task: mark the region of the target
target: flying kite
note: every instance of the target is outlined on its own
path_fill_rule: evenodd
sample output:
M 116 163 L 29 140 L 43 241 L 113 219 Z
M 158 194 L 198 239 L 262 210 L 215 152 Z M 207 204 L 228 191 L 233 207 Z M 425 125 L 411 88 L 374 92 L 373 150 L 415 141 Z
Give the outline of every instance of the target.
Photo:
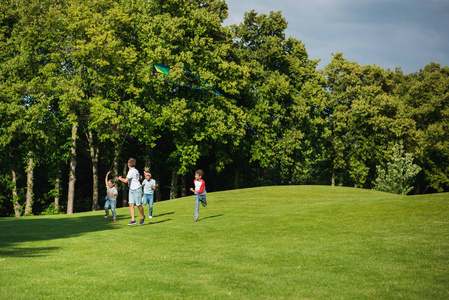
M 218 96 L 222 95 L 207 82 L 198 76 L 194 74 L 186 69 L 180 66 L 160 65 L 154 64 L 153 67 L 153 71 L 155 75 L 155 78 L 161 80 L 173 83 L 190 88 L 195 89 L 207 89 L 211 88 L 213 93 Z M 169 76 L 169 72 L 171 68 L 179 68 L 183 70 L 193 76 L 197 78 L 209 86 L 207 87 L 196 87 L 190 86 L 177 82 L 173 81 L 163 78 L 158 78 L 158 74 L 163 74 Z

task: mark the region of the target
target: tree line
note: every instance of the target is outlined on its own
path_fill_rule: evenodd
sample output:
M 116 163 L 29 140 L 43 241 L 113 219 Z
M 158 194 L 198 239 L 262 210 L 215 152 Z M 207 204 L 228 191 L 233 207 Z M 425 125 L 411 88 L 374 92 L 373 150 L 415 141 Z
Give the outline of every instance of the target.
M 316 69 L 319 61 L 309 59 L 305 46 L 299 39 L 284 36 L 288 23 L 279 11 L 267 15 L 249 11 L 241 24 L 224 26 L 223 22 L 227 17 L 227 4 L 221 0 L 190 1 L 140 0 L 5 0 L 0 3 L 0 216 L 97 210 L 104 202 L 104 176 L 110 169 L 115 177 L 125 174 L 128 157 L 136 157 L 138 170 L 150 170 L 158 184 L 156 199 L 160 201 L 186 195 L 196 168 L 204 168 L 208 191 L 268 185 L 297 184 L 337 185 L 373 188 L 377 177 L 376 167 L 389 164 L 394 147 L 400 143 L 420 168 L 411 193 L 449 192 L 449 68 L 432 62 L 416 73 L 404 74 L 399 67 L 394 71 L 375 65 L 363 66 L 345 59 L 342 53 L 333 54 L 333 60 L 322 70 Z M 198 90 L 154 78 L 152 64 L 178 65 L 194 72 L 221 92 L 220 97 L 207 89 Z M 168 79 L 190 86 L 199 86 L 202 82 L 179 69 L 171 69 Z M 125 206 L 127 197 L 126 186 L 117 183 Z

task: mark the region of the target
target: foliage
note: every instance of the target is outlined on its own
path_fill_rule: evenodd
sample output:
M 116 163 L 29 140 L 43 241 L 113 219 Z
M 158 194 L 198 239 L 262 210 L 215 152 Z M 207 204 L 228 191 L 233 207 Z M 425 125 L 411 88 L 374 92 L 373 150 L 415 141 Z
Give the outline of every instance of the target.
M 170 195 L 188 190 L 195 169 L 204 168 L 210 191 L 265 185 L 296 184 L 329 184 L 372 188 L 376 178 L 376 166 L 387 160 L 392 146 L 401 141 L 422 169 L 417 178 L 414 191 L 420 193 L 449 190 L 448 109 L 449 69 L 432 62 L 418 72 L 404 75 L 399 68 L 394 72 L 375 65 L 361 66 L 337 53 L 324 70 L 317 70 L 318 60 L 309 59 L 305 44 L 299 39 L 286 36 L 288 22 L 279 11 L 260 15 L 254 10 L 246 13 L 243 22 L 228 27 L 222 25 L 228 14 L 226 2 L 221 0 L 194 1 L 98 0 L 4 0 L 0 5 L 0 176 L 11 180 L 0 182 L 1 215 L 20 215 L 23 209 L 39 214 L 54 201 L 48 194 L 60 182 L 60 206 L 84 211 L 90 202 L 98 208 L 102 178 L 113 167 L 114 176 L 126 174 L 125 163 L 129 157 L 137 158 L 139 170 L 150 168 L 160 186 L 158 200 L 168 199 Z M 196 90 L 154 79 L 152 64 L 182 65 L 210 83 L 224 96 L 218 96 L 206 90 Z M 189 76 L 175 68 L 169 79 L 192 86 L 200 84 L 195 77 Z M 35 175 L 27 186 L 27 173 Z
M 53 215 L 62 214 L 64 213 L 61 207 L 62 206 L 57 207 L 56 208 L 55 203 L 52 203 L 40 214 L 45 215 Z
M 376 190 L 398 194 L 407 195 L 412 190 L 415 177 L 422 170 L 419 166 L 413 163 L 413 156 L 409 153 L 405 153 L 403 144 L 401 143 L 395 145 L 392 150 L 391 161 L 386 164 L 388 165 L 384 168 L 378 165 L 376 168 L 378 176 L 374 184 L 374 189 Z

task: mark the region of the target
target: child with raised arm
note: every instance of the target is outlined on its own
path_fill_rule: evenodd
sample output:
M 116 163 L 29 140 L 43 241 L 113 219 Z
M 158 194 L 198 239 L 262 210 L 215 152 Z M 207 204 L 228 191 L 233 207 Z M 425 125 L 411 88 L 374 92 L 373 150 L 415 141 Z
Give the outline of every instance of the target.
M 198 221 L 199 207 L 199 205 L 200 201 L 204 208 L 207 204 L 206 200 L 206 196 L 205 181 L 203 180 L 204 172 L 200 169 L 195 172 L 195 177 L 194 184 L 195 188 L 191 188 L 190 191 L 194 192 L 195 196 L 195 213 L 194 222 Z
M 135 168 L 136 164 L 136 160 L 133 158 L 128 159 L 128 166 L 129 170 L 125 179 L 120 176 L 118 179 L 124 183 L 128 183 L 129 189 L 129 205 L 131 217 L 131 222 L 127 225 L 136 225 L 134 204 L 138 207 L 140 214 L 141 219 L 140 220 L 139 225 L 143 225 L 145 219 L 144 210 L 142 204 L 142 193 L 140 181 L 140 176 L 139 171 Z
M 105 181 L 107 192 L 105 206 L 104 205 L 105 213 L 105 217 L 106 219 L 109 215 L 109 210 L 108 208 L 110 207 L 113 214 L 113 220 L 115 223 L 116 219 L 116 210 L 115 212 L 116 204 L 116 200 L 118 195 L 118 191 L 114 185 L 112 178 L 108 180 L 108 177 L 111 172 L 110 171 L 106 174 Z
M 144 190 L 143 201 L 143 206 L 145 206 L 148 202 L 149 206 L 149 218 L 152 218 L 153 209 L 154 197 L 154 192 L 156 183 L 154 179 L 151 178 L 151 173 L 146 171 L 144 172 L 145 178 L 142 183 L 142 186 Z

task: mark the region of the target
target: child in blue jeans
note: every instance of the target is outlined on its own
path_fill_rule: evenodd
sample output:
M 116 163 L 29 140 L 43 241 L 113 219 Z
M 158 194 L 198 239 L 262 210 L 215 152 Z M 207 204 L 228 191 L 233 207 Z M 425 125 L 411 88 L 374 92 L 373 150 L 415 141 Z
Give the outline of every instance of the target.
M 149 218 L 152 218 L 153 209 L 154 197 L 154 192 L 156 183 L 154 179 L 151 179 L 151 173 L 149 172 L 144 172 L 145 178 L 141 185 L 143 189 L 144 193 L 143 198 L 143 205 L 149 204 Z
M 199 206 L 200 201 L 204 208 L 207 204 L 206 200 L 206 196 L 205 181 L 202 179 L 204 175 L 204 172 L 200 169 L 195 172 L 195 177 L 194 184 L 195 188 L 191 188 L 190 191 L 192 191 L 195 195 L 195 213 L 194 222 L 198 221 L 199 207 Z
M 108 177 L 111 172 L 108 172 L 106 176 L 105 181 L 107 192 L 105 206 L 104 205 L 105 213 L 105 218 L 109 217 L 109 212 L 108 208 L 110 207 L 112 211 L 113 215 L 113 220 L 115 223 L 116 219 L 116 210 L 115 212 L 116 205 L 116 201 L 118 194 L 118 192 L 113 183 L 112 179 L 108 179 Z

